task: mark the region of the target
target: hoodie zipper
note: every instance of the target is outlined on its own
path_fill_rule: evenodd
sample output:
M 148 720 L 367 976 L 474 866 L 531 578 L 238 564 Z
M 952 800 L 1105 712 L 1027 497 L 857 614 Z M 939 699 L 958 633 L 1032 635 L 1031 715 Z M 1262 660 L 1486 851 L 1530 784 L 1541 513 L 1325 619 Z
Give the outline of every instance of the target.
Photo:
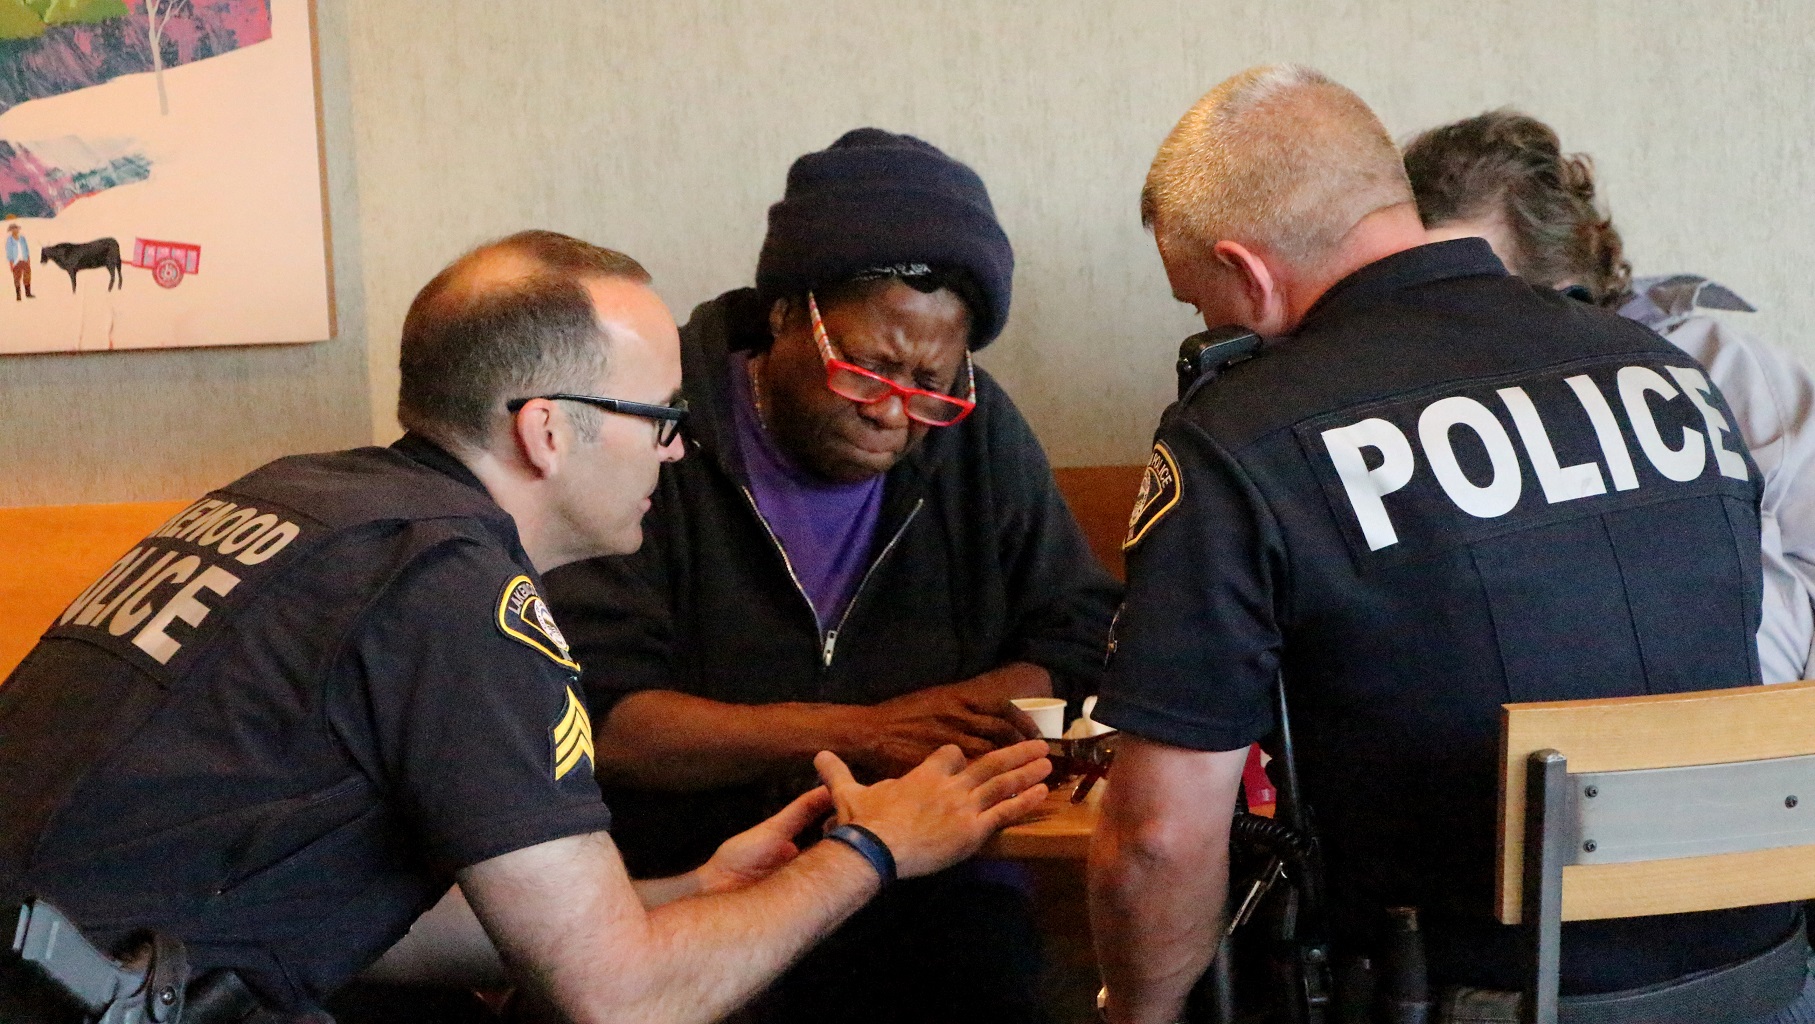
M 776 533 L 761 512 L 752 492 L 746 484 L 739 488 L 746 498 L 753 513 L 765 531 L 781 558 L 791 580 L 814 619 L 818 631 L 818 618 L 817 611 L 799 578 L 785 549 Z
M 822 650 L 823 665 L 829 669 L 837 639 L 866 585 L 897 544 L 924 504 L 924 498 L 918 500 L 891 539 L 865 573 L 844 609 L 836 626 L 825 635 Z
M 884 548 L 866 571 L 834 628 L 821 632 L 818 627 L 819 619 L 817 611 L 799 578 L 785 549 L 778 536 L 762 513 L 749 487 L 744 485 L 739 487 L 755 516 L 781 557 L 790 578 L 815 621 L 816 630 L 819 634 L 822 668 L 830 668 L 839 635 L 858 598 L 873 575 L 896 546 L 924 504 L 924 498 L 919 499 Z

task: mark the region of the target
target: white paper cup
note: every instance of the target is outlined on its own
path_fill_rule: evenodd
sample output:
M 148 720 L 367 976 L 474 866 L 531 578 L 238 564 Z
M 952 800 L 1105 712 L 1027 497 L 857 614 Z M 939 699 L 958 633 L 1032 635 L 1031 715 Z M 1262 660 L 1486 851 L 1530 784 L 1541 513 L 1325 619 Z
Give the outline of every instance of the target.
M 1031 697 L 1033 698 L 1014 698 L 1012 703 L 1027 714 L 1034 721 L 1044 739 L 1058 739 L 1062 736 L 1066 703 L 1063 699 Z

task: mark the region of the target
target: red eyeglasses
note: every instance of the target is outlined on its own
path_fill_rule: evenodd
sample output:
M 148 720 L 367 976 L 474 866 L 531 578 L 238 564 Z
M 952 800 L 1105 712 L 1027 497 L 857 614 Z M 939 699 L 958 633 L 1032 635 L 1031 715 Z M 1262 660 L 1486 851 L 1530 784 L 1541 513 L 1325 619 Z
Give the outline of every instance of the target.
M 883 376 L 838 358 L 835 354 L 813 295 L 810 291 L 807 296 L 814 335 L 827 369 L 827 386 L 834 393 L 860 404 L 875 404 L 893 395 L 901 397 L 905 414 L 912 420 L 931 426 L 941 427 L 955 425 L 975 409 L 975 376 L 968 349 L 964 353 L 966 397 L 961 398 L 935 391 L 902 386 Z

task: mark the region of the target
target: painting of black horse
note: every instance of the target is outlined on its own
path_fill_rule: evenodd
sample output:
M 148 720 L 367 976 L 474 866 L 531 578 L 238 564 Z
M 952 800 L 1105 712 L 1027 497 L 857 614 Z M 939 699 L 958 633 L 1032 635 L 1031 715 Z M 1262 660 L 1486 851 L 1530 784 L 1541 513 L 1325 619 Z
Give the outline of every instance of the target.
M 76 290 L 76 278 L 79 270 L 106 268 L 109 277 L 108 290 L 112 291 L 117 283 L 123 290 L 123 279 L 121 252 L 117 239 L 104 238 L 82 243 L 63 243 L 42 246 L 40 263 L 54 262 L 68 273 L 71 279 L 72 293 Z

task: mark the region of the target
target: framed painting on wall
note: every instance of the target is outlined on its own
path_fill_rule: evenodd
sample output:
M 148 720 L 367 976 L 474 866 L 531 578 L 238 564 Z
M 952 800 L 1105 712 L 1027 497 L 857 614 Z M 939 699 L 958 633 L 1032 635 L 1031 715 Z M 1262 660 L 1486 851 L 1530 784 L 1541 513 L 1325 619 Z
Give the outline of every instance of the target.
M 0 355 L 320 341 L 331 336 L 331 302 L 312 14 L 309 0 L 0 0 L 0 240 L 6 268 L 0 275 Z

